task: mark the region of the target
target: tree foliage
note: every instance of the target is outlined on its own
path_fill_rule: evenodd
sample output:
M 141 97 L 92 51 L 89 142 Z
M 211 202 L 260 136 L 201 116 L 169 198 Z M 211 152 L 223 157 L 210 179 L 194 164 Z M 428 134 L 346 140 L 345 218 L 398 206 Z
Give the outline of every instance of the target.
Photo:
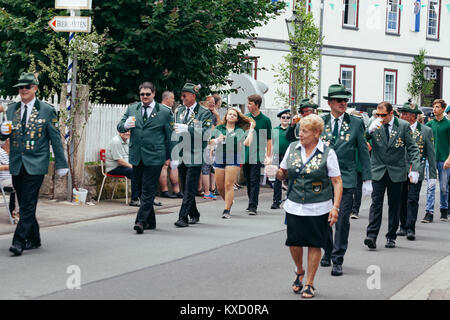
M 103 90 L 100 95 L 105 101 L 113 103 L 127 103 L 138 98 L 136 93 L 139 83 L 145 80 L 153 81 L 160 93 L 168 88 L 178 94 L 186 81 L 202 84 L 202 94 L 208 93 L 210 87 L 227 84 L 230 72 L 239 72 L 246 53 L 253 45 L 252 41 L 239 43 L 235 46 L 226 45 L 226 39 L 233 38 L 252 39 L 256 36 L 251 30 L 266 23 L 284 8 L 284 2 L 273 2 L 269 0 L 164 0 L 152 1 L 130 0 L 93 0 L 93 11 L 81 11 L 85 15 L 90 15 L 99 34 L 105 34 L 104 59 L 99 64 L 98 74 L 102 77 L 109 76 L 107 85 L 114 88 L 114 92 Z M 51 8 L 54 4 L 54 0 L 24 0 L 20 2 L 13 0 L 0 0 L 0 30 L 1 49 L 0 56 L 0 92 L 11 93 L 11 87 L 20 72 L 29 68 L 31 56 L 45 63 L 51 63 L 43 52 L 55 36 L 47 24 L 54 15 L 68 15 Z M 47 77 L 39 80 L 46 85 L 51 87 L 51 80 Z M 67 34 L 59 34 L 55 37 L 67 37 Z
M 290 95 L 284 90 L 279 88 L 276 89 L 277 96 L 277 100 L 287 106 L 291 104 L 290 96 L 294 97 L 294 103 L 296 104 L 303 98 L 313 92 L 319 83 L 319 81 L 316 75 L 318 68 L 318 62 L 320 58 L 320 49 L 322 45 L 323 38 L 320 37 L 320 29 L 316 27 L 312 13 L 306 9 L 305 0 L 297 2 L 294 11 L 299 21 L 295 26 L 294 34 L 290 37 L 289 45 L 290 49 L 289 54 L 284 57 L 284 61 L 279 65 L 273 68 L 276 73 L 275 78 L 278 85 L 290 86 Z
M 412 64 L 413 71 L 412 69 L 411 80 L 408 84 L 407 91 L 416 102 L 420 105 L 424 104 L 429 105 L 431 101 L 426 101 L 425 96 L 431 94 L 433 90 L 434 84 L 434 80 L 428 80 L 425 78 L 424 71 L 426 66 L 425 61 L 426 49 L 420 49 L 419 54 L 415 56 Z

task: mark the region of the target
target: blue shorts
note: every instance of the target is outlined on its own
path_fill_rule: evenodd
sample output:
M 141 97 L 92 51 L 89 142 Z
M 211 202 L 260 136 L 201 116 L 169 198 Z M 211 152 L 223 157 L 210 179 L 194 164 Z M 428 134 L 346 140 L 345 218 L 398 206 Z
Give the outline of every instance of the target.
M 221 155 L 216 153 L 216 159 L 213 165 L 215 169 L 216 168 L 222 169 L 228 166 L 236 166 L 240 167 L 241 166 L 240 155 L 238 154 L 229 154 L 223 153 L 221 158 L 220 156 Z

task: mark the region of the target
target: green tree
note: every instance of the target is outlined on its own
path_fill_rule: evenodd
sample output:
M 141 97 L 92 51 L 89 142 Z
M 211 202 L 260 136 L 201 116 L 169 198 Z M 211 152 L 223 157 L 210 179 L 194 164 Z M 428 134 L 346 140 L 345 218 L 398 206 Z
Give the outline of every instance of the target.
M 420 105 L 430 105 L 431 103 L 430 99 L 426 99 L 425 96 L 431 94 L 433 91 L 434 84 L 434 80 L 427 80 L 424 73 L 426 65 L 425 62 L 426 49 L 420 49 L 419 54 L 415 56 L 412 64 L 412 69 L 411 80 L 408 84 L 407 91 L 415 101 L 417 103 Z
M 291 105 L 295 112 L 296 107 L 292 104 L 297 104 L 304 96 L 309 97 L 309 93 L 313 92 L 319 83 L 317 76 L 318 62 L 320 57 L 323 38 L 320 37 L 320 29 L 316 27 L 312 13 L 307 10 L 304 0 L 301 0 L 297 2 L 293 12 L 296 16 L 298 21 L 295 25 L 294 33 L 290 37 L 289 46 L 290 50 L 288 54 L 284 57 L 284 61 L 279 65 L 272 68 L 276 73 L 275 81 L 278 85 L 289 86 L 290 90 L 290 94 L 283 89 L 276 88 L 277 101 L 286 106 Z
M 136 89 L 142 81 L 149 80 L 154 82 L 160 94 L 165 89 L 173 90 L 177 95 L 187 80 L 202 84 L 202 94 L 208 93 L 210 87 L 228 84 L 230 72 L 240 72 L 241 64 L 247 52 L 253 45 L 252 39 L 256 36 L 252 30 L 265 24 L 285 7 L 284 2 L 273 2 L 269 0 L 166 0 L 152 1 L 130 0 L 93 0 L 93 11 L 85 13 L 93 17 L 93 23 L 100 34 L 106 34 L 107 41 L 104 46 L 105 58 L 101 63 L 98 71 L 100 75 L 109 74 L 108 86 L 115 88 L 114 92 L 102 91 L 101 96 L 105 101 L 113 103 L 125 103 L 138 99 Z M 30 54 L 44 63 L 48 62 L 42 52 L 51 41 L 52 36 L 47 23 L 57 13 L 49 7 L 54 6 L 54 0 L 36 1 L 24 0 L 18 4 L 16 0 L 0 0 L 0 7 L 4 8 L 0 17 L 0 38 L 3 49 L 9 48 L 9 54 L 0 52 L 0 93 L 10 93 L 12 85 L 20 71 L 27 69 L 30 63 Z M 243 41 L 234 46 L 226 45 L 226 40 L 231 38 L 236 39 L 250 39 L 250 41 Z M 10 24 L 14 26 L 13 32 L 3 28 Z M 44 84 L 51 85 L 49 79 L 40 79 Z M 8 58 L 12 54 L 17 55 L 16 59 Z M 30 28 L 34 32 L 23 33 Z

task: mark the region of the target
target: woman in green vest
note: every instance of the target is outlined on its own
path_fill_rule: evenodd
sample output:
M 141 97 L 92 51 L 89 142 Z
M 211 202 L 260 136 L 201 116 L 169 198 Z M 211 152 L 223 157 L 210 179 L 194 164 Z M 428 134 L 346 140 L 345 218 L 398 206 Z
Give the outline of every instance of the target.
M 319 139 L 324 127 L 324 121 L 318 116 L 313 114 L 300 119 L 300 142 L 296 141 L 291 143 L 280 165 L 280 169 L 276 170 L 276 166 L 267 166 L 266 175 L 272 175 L 276 172 L 277 179 L 282 180 L 288 179 L 289 183 L 287 198 L 284 207 L 286 213 L 287 235 L 286 244 L 290 249 L 291 255 L 297 268 L 296 275 L 292 288 L 295 293 L 302 293 L 302 298 L 311 298 L 315 297 L 314 279 L 321 257 L 321 250 L 326 244 L 328 225 L 331 226 L 337 221 L 342 194 L 343 186 L 336 153 Z M 303 265 L 303 247 L 308 247 L 307 275 L 304 290 L 302 282 L 305 272 Z
M 242 114 L 238 108 L 229 108 L 225 114 L 223 122 L 214 129 L 211 138 L 210 143 L 216 145 L 215 161 L 213 165 L 215 171 L 216 185 L 220 195 L 225 202 L 225 208 L 221 218 L 228 219 L 231 217 L 230 212 L 234 197 L 234 183 L 239 172 L 242 162 L 241 157 L 243 150 L 242 145 L 249 146 L 252 142 L 255 124 L 257 123 L 248 117 Z

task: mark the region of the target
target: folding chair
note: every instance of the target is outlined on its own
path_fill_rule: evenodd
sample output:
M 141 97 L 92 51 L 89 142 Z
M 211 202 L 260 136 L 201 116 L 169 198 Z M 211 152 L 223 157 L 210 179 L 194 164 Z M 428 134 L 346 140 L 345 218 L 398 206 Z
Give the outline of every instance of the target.
M 101 188 L 99 194 L 97 202 L 99 202 L 101 197 L 102 192 L 106 178 L 110 177 L 112 178 L 116 178 L 115 181 L 111 199 L 113 199 L 114 195 L 117 185 L 117 179 L 123 178 L 125 179 L 126 191 L 126 204 L 128 204 L 128 180 L 126 176 L 120 175 L 113 175 L 106 173 L 105 169 L 106 165 L 106 150 L 104 149 L 100 149 L 100 160 L 102 173 L 104 177 L 103 180 Z
M 9 219 L 11 224 L 14 224 L 14 220 L 10 211 L 9 206 L 9 202 L 7 202 L 3 185 L 0 179 L 0 188 L 3 198 L 3 205 L 7 208 L 8 216 L 9 214 Z

